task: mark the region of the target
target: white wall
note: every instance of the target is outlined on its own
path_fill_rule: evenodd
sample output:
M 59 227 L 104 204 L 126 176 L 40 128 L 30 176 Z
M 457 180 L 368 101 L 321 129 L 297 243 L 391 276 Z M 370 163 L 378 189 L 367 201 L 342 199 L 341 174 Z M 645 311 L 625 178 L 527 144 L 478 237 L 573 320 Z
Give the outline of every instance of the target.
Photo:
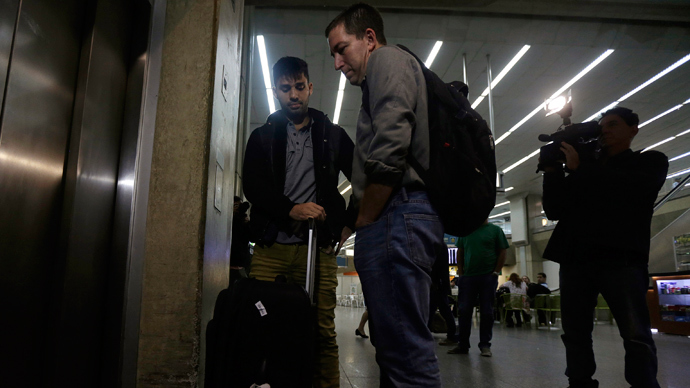
M 560 264 L 547 260 L 546 260 L 542 263 L 543 267 L 543 271 L 547 276 L 547 283 L 550 289 L 552 290 L 556 289 L 560 287 L 559 282 L 559 274 Z

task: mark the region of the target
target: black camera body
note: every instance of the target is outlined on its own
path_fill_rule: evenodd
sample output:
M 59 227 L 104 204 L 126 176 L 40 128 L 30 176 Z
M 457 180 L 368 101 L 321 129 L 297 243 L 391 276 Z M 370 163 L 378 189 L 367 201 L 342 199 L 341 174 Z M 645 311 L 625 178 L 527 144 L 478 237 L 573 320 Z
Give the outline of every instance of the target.
M 570 125 L 549 135 L 543 134 L 539 136 L 539 140 L 543 142 L 553 142 L 540 148 L 540 162 L 539 169 L 542 171 L 544 166 L 560 165 L 566 159 L 564 153 L 560 150 L 562 141 L 571 145 L 578 153 L 580 160 L 591 160 L 595 159 L 599 148 L 599 140 L 602 130 L 600 125 L 594 121 L 589 122 L 579 123 Z

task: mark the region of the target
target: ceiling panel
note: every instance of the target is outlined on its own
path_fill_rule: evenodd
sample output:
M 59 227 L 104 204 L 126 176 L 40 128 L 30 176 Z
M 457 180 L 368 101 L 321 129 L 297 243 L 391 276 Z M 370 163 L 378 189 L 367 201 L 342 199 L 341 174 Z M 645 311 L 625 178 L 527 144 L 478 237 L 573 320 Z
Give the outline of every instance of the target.
M 690 28 L 646 23 L 625 24 L 599 20 L 591 21 L 548 20 L 541 18 L 527 18 L 397 13 L 383 13 L 388 44 L 404 44 L 425 60 L 436 40 L 443 40 L 444 44 L 431 68 L 445 81 L 462 80 L 462 58 L 465 53 L 471 103 L 487 86 L 487 53 L 491 56 L 492 72 L 495 77 L 524 44 L 532 47 L 493 91 L 496 137 L 501 135 L 532 111 L 607 49 L 616 50 L 572 87 L 574 111 L 573 123 L 585 119 L 690 53 Z M 334 70 L 324 33 L 325 27 L 338 11 L 257 9 L 254 15 L 255 33 L 265 35 L 270 66 L 283 55 L 303 57 L 308 63 L 315 90 L 309 105 L 333 117 L 340 74 Z M 686 63 L 620 104 L 636 111 L 643 122 L 668 109 L 690 99 L 690 63 Z M 537 139 L 538 134 L 554 132 L 562 122 L 558 116 L 544 117 L 544 112 L 539 112 L 497 146 L 497 160 L 499 168 L 505 168 L 542 146 Z M 641 149 L 690 128 L 690 104 L 641 129 L 633 144 L 633 149 Z M 535 173 L 537 161 L 534 157 L 505 175 L 505 184 L 516 188 L 510 194 L 528 192 L 541 193 L 541 175 Z M 261 125 L 269 113 L 258 54 L 255 49 L 252 76 L 252 129 Z M 360 89 L 347 84 L 339 122 L 353 139 L 361 100 Z M 690 151 L 690 133 L 656 148 L 671 157 Z M 690 167 L 690 156 L 671 163 L 672 172 Z M 488 120 L 488 98 L 476 110 Z

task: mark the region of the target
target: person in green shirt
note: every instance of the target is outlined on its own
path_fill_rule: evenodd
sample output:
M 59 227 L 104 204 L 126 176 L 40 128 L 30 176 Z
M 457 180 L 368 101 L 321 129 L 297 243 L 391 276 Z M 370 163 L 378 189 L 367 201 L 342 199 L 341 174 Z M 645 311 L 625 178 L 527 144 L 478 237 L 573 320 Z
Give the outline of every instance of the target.
M 480 303 L 480 339 L 479 346 L 482 356 L 491 357 L 491 343 L 493 324 L 493 309 L 494 297 L 498 282 L 498 277 L 506 259 L 506 250 L 509 244 L 501 228 L 489 223 L 487 219 L 482 226 L 466 237 L 459 238 L 457 243 L 458 251 L 458 273 L 461 277 L 458 282 L 459 326 L 458 346 L 447 352 L 451 354 L 468 354 L 470 346 L 469 339 L 471 330 L 472 310 L 478 296 Z

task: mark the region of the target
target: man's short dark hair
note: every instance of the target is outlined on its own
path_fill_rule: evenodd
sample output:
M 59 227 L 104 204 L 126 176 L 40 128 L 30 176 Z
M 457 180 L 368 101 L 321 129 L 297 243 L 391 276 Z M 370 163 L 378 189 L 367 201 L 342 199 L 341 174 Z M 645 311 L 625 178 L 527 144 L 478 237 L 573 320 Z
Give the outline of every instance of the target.
M 346 32 L 351 35 L 355 35 L 357 39 L 363 39 L 366 31 L 369 27 L 375 32 L 378 42 L 384 45 L 387 44 L 384 32 L 384 24 L 380 12 L 374 7 L 364 3 L 358 3 L 351 6 L 337 16 L 328 26 L 325 31 L 325 36 L 328 38 L 330 32 L 339 25 L 343 24 Z
M 547 275 L 545 273 L 541 272 L 539 272 L 538 275 L 543 277 L 545 280 L 547 277 Z
M 287 56 L 278 60 L 273 67 L 273 77 L 274 85 L 277 86 L 279 80 L 283 77 L 294 80 L 299 78 L 303 75 L 309 81 L 308 65 L 303 59 Z
M 234 202 L 241 202 L 241 198 L 238 196 L 234 196 Z
M 622 118 L 628 126 L 634 126 L 639 124 L 639 116 L 630 109 L 622 107 L 616 107 L 606 111 L 602 114 L 602 118 L 608 115 L 616 115 Z

